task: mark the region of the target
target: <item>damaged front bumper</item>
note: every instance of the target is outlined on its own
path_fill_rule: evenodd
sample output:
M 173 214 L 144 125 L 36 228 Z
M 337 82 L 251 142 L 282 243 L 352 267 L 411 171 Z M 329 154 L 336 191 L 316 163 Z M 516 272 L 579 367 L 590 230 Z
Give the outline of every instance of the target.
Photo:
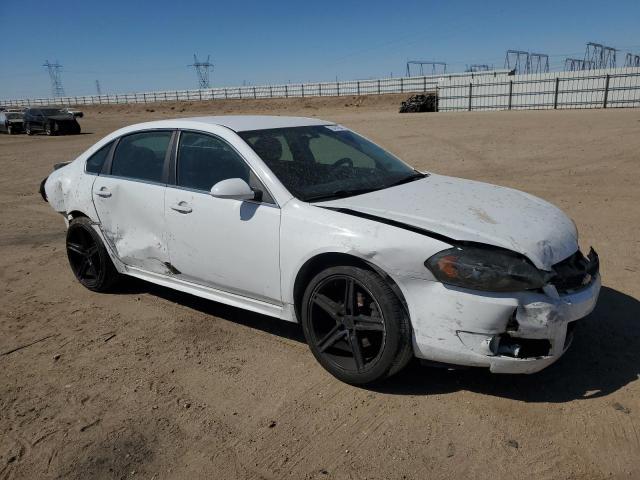
M 473 291 L 444 285 L 440 283 L 410 280 L 403 284 L 414 331 L 414 350 L 417 357 L 429 360 L 457 365 L 485 367 L 496 373 L 533 373 L 539 371 L 559 359 L 571 344 L 574 322 L 586 316 L 594 309 L 601 286 L 600 276 L 596 274 L 588 285 L 561 296 L 553 286 L 542 292 L 494 293 Z

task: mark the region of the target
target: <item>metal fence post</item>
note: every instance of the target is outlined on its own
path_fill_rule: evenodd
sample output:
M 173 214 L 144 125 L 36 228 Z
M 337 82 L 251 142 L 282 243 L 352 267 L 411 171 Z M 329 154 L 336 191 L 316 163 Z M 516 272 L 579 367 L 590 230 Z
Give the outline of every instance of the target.
M 557 109 L 558 102 L 559 88 L 559 77 L 556 77 L 555 87 L 554 100 L 553 108 L 556 109 Z
M 285 98 L 288 98 L 288 87 L 289 86 L 285 85 Z
M 380 83 L 380 79 L 378 79 L 377 82 L 377 91 L 379 95 L 381 92 Z
M 470 82 L 469 85 L 468 104 L 468 111 L 472 111 L 472 82 Z
M 426 77 L 427 76 L 423 77 L 423 92 L 426 92 Z
M 357 94 L 359 97 L 360 93 L 360 81 L 357 81 Z
M 610 76 L 608 73 L 606 76 L 605 82 L 605 86 L 603 104 L 603 108 L 607 109 L 608 96 L 609 88 Z
M 400 92 L 403 93 L 403 79 L 401 76 L 400 81 Z
M 228 99 L 228 92 L 226 87 L 224 90 L 225 99 Z
M 256 91 L 256 87 L 254 85 L 253 90 L 253 94 L 255 100 L 257 97 Z
M 336 82 L 336 86 L 337 96 L 340 96 L 340 91 L 339 84 L 340 83 Z
M 319 96 L 322 96 L 321 84 L 319 82 L 318 86 Z
M 270 98 L 273 98 L 273 90 L 271 85 L 269 86 Z
M 508 103 L 508 110 L 511 110 L 512 108 L 512 96 L 513 82 L 511 79 L 509 83 Z
M 304 94 L 304 84 L 301 84 L 301 95 L 303 99 L 305 95 Z
M 239 86 L 238 90 L 239 98 L 242 99 L 242 96 L 241 89 Z

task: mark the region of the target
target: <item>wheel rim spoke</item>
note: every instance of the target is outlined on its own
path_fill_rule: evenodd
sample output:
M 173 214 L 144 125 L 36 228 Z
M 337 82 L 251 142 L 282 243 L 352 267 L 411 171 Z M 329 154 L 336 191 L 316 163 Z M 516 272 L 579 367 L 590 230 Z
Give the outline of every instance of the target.
M 345 297 L 344 301 L 345 315 L 353 315 L 355 310 L 354 307 L 355 299 L 355 295 L 354 291 L 355 287 L 355 281 L 350 278 L 346 280 L 345 291 Z
M 67 243 L 67 248 L 71 251 L 80 255 L 84 256 L 86 252 L 83 246 L 77 243 Z
M 345 330 L 341 330 L 339 324 L 336 324 L 330 331 L 323 339 L 318 342 L 318 348 L 320 352 L 324 352 L 345 336 L 347 332 Z
M 341 306 L 337 303 L 330 299 L 325 295 L 321 294 L 317 294 L 314 298 L 313 302 L 333 318 L 337 320 L 339 311 L 342 310 Z
M 360 315 L 353 318 L 354 326 L 355 330 L 362 331 L 384 331 L 384 325 L 381 319 L 374 317 Z
M 356 369 L 359 372 L 363 370 L 364 366 L 364 360 L 361 349 L 359 341 L 355 330 L 352 330 L 349 335 L 349 342 L 354 358 Z

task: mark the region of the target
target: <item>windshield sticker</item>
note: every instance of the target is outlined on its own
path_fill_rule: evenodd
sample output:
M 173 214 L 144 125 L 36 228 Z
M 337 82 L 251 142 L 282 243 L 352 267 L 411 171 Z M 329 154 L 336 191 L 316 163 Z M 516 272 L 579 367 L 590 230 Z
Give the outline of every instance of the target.
M 328 125 L 324 127 L 335 132 L 345 131 L 349 131 L 349 129 L 341 125 Z

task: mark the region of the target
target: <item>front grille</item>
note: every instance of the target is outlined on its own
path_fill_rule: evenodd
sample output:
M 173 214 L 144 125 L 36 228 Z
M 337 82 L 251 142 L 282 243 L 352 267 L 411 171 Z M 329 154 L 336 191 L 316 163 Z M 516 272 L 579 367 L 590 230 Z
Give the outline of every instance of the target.
M 559 293 L 566 293 L 573 290 L 583 288 L 591 283 L 596 276 L 599 270 L 599 261 L 597 253 L 592 248 L 586 257 L 578 250 L 571 256 L 553 266 L 553 270 L 555 274 L 551 279 L 550 283 L 555 286 Z

